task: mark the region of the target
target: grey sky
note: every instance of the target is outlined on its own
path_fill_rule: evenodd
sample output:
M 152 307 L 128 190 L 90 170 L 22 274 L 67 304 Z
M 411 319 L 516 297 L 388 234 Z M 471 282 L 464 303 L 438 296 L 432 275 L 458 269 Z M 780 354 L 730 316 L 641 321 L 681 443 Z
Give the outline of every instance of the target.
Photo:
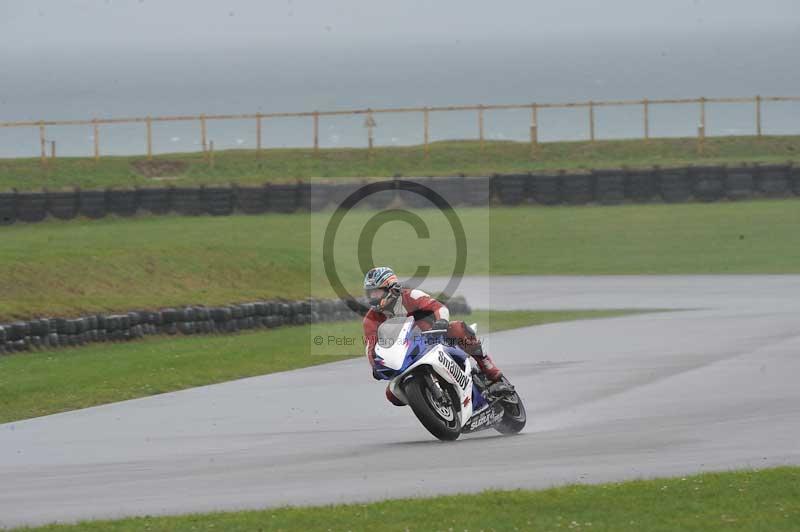
M 800 30 L 800 10 L 797 0 L 568 0 L 551 1 L 531 0 L 392 0 L 232 0 L 228 1 L 174 0 L 0 0 L 0 49 L 15 55 L 29 51 L 51 50 L 57 52 L 90 47 L 143 49 L 155 46 L 194 50 L 256 44 L 288 44 L 317 47 L 370 43 L 400 43 L 412 40 L 430 42 L 534 41 L 538 38 L 580 38 L 589 35 L 623 36 L 647 32 L 656 32 L 678 36 L 683 33 L 758 32 Z

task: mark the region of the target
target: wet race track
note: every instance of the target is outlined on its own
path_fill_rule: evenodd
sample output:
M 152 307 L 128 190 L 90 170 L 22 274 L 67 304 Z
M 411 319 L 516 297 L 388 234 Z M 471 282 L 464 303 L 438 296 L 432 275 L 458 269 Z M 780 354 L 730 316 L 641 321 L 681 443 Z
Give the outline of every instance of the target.
M 383 397 L 383 384 L 373 381 L 364 358 L 193 389 L 30 420 L 0 425 L 0 526 L 107 517 L 343 502 L 499 488 L 540 487 L 577 482 L 598 482 L 736 468 L 800 463 L 800 276 L 615 276 L 607 277 L 514 277 L 465 279 L 460 289 L 473 308 L 514 309 L 593 309 L 612 308 L 681 309 L 624 317 L 554 324 L 491 334 L 486 340 L 488 348 L 527 404 L 529 423 L 521 435 L 505 438 L 490 430 L 447 444 L 433 440 L 407 408 L 392 407 Z M 436 279 L 423 287 L 435 292 Z

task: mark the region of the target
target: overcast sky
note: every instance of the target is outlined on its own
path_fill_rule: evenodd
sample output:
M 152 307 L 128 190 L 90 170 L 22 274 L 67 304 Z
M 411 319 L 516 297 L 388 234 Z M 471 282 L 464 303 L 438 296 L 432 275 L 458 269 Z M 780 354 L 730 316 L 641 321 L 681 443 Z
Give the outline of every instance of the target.
M 601 35 L 611 38 L 640 33 L 658 32 L 679 37 L 682 33 L 800 31 L 800 2 L 796 0 L 483 0 L 36 0 L 0 0 L 0 53 L 18 55 L 30 51 L 49 50 L 56 53 L 90 47 L 143 49 L 155 46 L 197 50 L 259 44 L 292 44 L 319 48 L 365 43 L 386 44 L 416 41 L 471 44 L 486 41 L 531 40 L 557 37 L 579 39 Z

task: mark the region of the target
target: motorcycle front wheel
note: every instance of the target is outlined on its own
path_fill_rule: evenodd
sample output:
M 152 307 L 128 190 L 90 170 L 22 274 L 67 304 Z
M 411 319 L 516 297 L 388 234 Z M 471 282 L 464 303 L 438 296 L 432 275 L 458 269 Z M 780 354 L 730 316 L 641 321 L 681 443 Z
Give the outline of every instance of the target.
M 518 394 L 516 392 L 501 399 L 500 403 L 504 410 L 504 414 L 502 420 L 493 428 L 502 434 L 514 434 L 518 433 L 525 427 L 527 419 L 524 405 Z
M 409 405 L 416 416 L 426 429 L 437 438 L 444 441 L 452 441 L 457 439 L 461 432 L 461 420 L 460 403 L 458 397 L 450 384 L 439 380 L 437 374 L 429 373 L 431 379 L 436 379 L 445 395 L 442 400 L 437 400 L 435 391 L 430 389 L 426 376 L 421 372 L 405 383 L 404 390 Z

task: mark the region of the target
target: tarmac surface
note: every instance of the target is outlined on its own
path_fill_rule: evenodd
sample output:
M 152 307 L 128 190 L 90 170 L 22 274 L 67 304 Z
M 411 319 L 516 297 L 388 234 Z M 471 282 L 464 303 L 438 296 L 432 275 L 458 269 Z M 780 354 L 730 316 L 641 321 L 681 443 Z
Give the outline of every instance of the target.
M 514 309 L 596 309 L 605 308 L 682 309 L 623 317 L 552 324 L 488 335 L 487 348 L 518 389 L 528 408 L 528 425 L 521 435 L 506 438 L 488 430 L 448 443 L 435 441 L 407 408 L 392 407 L 383 397 L 384 384 L 373 381 L 363 358 L 187 390 L 34 419 L 0 425 L 0 527 L 60 521 L 360 501 L 483 490 L 489 488 L 541 488 L 568 483 L 589 483 L 800 463 L 800 276 L 657 276 L 465 278 L 460 289 L 473 308 Z M 439 280 L 424 285 L 434 291 Z

